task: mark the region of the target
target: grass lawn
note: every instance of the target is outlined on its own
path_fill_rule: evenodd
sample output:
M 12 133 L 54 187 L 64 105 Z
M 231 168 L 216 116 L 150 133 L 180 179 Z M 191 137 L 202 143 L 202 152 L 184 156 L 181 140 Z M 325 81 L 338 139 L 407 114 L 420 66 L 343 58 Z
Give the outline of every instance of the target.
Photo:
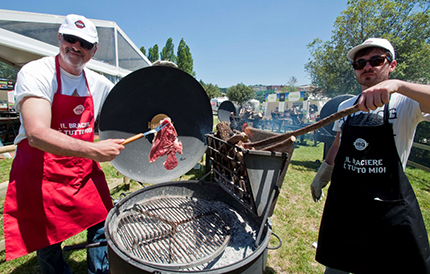
M 324 267 L 314 260 L 315 250 L 311 245 L 317 241 L 319 224 L 325 201 L 314 203 L 311 197 L 309 185 L 316 173 L 318 164 L 315 162 L 322 159 L 324 145 L 320 144 L 316 147 L 303 145 L 296 147 L 283 184 L 272 219 L 273 232 L 281 238 L 282 244 L 280 248 L 275 250 L 269 250 L 266 274 L 273 273 L 323 273 Z M 406 172 L 417 195 L 427 228 L 430 228 L 430 174 L 424 171 L 412 168 L 407 168 Z M 25 256 L 9 262 L 5 262 L 5 253 L 0 251 L 0 273 L 12 273 L 16 274 L 25 273 L 38 273 L 37 260 L 34 252 Z M 86 250 L 78 250 L 64 253 L 74 273 L 86 273 Z M 10 166 L 10 160 L 0 160 L 0 177 L 1 183 L 7 179 Z M 112 198 L 117 199 L 122 192 L 137 190 L 142 187 L 137 183 L 131 182 L 131 190 L 119 188 L 112 191 Z M 65 241 L 65 246 L 85 242 L 85 233 L 81 233 Z M 109 179 L 119 177 L 116 172 L 107 162 L 101 166 Z M 187 180 L 192 180 L 201 176 L 203 172 L 192 170 L 180 179 Z M 273 236 L 269 245 L 273 247 L 278 245 L 278 240 Z M 1 239 L 3 232 L 2 225 L 0 233 Z M 0 200 L 2 206 L 4 200 Z M 327 189 L 323 189 L 325 194 Z M 3 205 L 0 210 L 3 211 Z

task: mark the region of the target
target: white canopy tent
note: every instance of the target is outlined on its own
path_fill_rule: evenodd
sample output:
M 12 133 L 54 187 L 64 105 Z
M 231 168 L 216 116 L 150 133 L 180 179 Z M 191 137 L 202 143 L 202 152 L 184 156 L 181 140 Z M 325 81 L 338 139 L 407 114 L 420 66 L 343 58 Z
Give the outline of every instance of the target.
M 54 56 L 58 54 L 58 28 L 64 20 L 65 16 L 4 10 L 0 10 L 0 61 L 17 68 L 21 67 L 30 61 L 38 59 L 45 56 Z M 104 75 L 115 83 L 128 74 L 133 71 L 150 65 L 152 63 L 140 51 L 115 22 L 111 21 L 95 20 L 89 19 L 96 25 L 99 37 L 99 42 L 98 49 L 93 59 L 88 63 L 87 67 Z

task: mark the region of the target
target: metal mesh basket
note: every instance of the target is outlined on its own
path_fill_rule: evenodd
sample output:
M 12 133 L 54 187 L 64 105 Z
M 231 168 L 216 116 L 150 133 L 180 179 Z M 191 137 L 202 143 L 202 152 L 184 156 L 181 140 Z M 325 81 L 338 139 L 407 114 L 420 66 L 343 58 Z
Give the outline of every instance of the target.
M 289 161 L 288 153 L 253 150 L 248 150 L 229 143 L 216 137 L 211 133 L 206 135 L 208 145 L 207 160 L 210 160 L 213 172 L 213 179 L 229 191 L 236 198 L 249 207 L 250 210 L 260 217 L 265 215 L 271 216 L 273 212 L 275 203 L 285 176 Z

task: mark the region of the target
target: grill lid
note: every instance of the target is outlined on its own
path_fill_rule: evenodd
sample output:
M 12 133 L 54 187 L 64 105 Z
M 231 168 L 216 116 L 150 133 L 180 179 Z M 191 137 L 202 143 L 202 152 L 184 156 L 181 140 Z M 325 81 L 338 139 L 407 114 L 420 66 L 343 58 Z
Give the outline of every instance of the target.
M 230 123 L 230 120 L 231 114 L 233 111 L 233 115 L 236 116 L 236 109 L 234 105 L 231 101 L 225 101 L 221 103 L 218 109 L 218 118 L 221 122 L 225 121 Z
M 178 161 L 178 166 L 172 170 L 166 170 L 163 165 L 167 156 L 160 157 L 153 163 L 149 163 L 149 153 L 152 146 L 153 135 L 138 140 L 125 145 L 125 149 L 110 163 L 122 174 L 132 179 L 140 182 L 155 183 L 166 182 L 178 178 L 193 168 L 203 155 L 206 150 L 206 141 L 204 135 L 212 130 L 213 123 L 211 105 L 206 93 L 200 84 L 189 74 L 175 68 L 159 66 L 142 68 L 130 74 L 117 83 L 108 96 L 101 110 L 99 125 L 100 140 L 112 138 L 128 138 L 136 134 L 144 132 L 153 127 L 152 123 L 155 123 L 166 116 L 171 118 L 173 124 L 178 134 L 178 139 L 183 143 L 183 154 L 176 154 Z

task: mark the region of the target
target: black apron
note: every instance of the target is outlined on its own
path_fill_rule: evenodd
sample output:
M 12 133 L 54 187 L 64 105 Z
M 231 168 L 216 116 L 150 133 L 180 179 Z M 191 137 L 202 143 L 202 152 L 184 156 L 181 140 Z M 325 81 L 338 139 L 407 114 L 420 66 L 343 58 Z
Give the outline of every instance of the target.
M 330 187 L 328 193 L 320 227 L 316 260 L 326 266 L 337 269 L 357 273 L 430 273 L 430 252 L 427 234 L 419 206 L 412 188 L 403 170 L 394 140 L 393 127 L 388 121 L 389 116 L 388 108 L 386 104 L 383 118 L 376 114 L 361 114 L 348 118 L 343 125 L 341 143 L 335 160 L 335 164 Z

